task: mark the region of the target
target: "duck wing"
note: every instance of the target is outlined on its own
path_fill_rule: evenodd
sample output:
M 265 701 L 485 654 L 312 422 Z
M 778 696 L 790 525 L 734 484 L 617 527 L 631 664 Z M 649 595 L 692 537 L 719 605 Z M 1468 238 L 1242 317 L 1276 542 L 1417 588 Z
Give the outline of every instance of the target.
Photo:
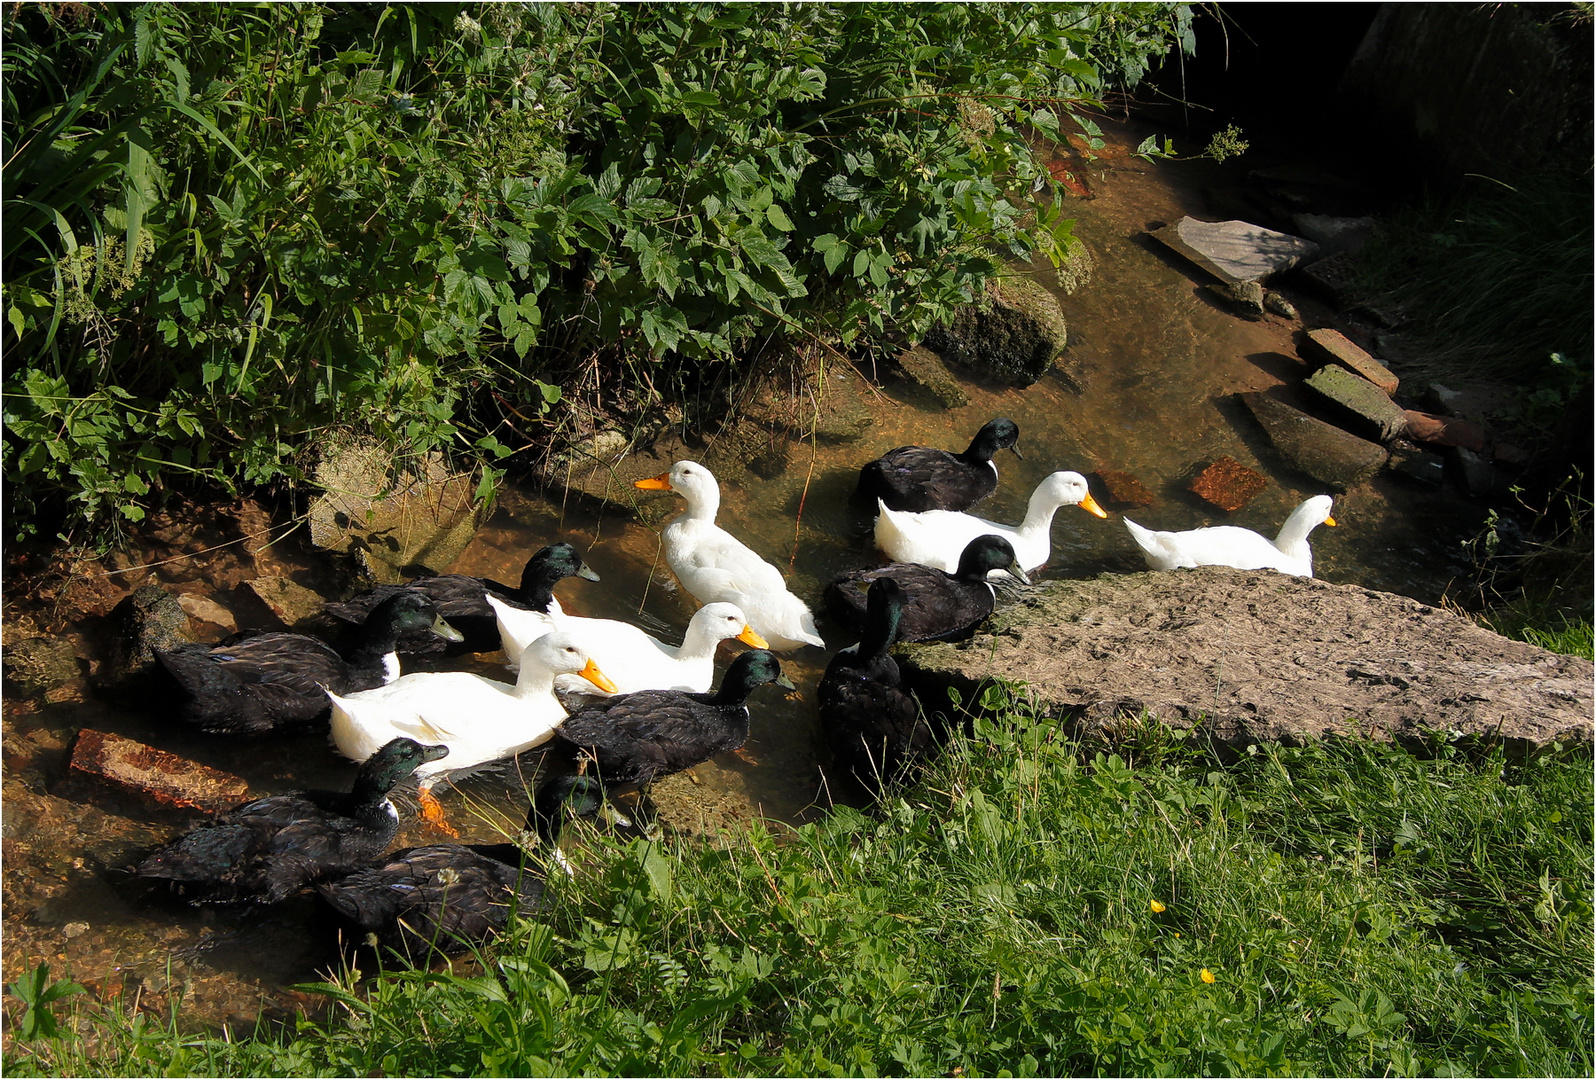
M 381 944 L 417 963 L 435 949 L 448 955 L 488 941 L 506 927 L 512 909 L 533 910 L 540 904 L 543 888 L 542 877 L 522 867 L 519 853 L 510 845 L 477 846 L 433 845 L 397 851 L 378 865 L 317 886 L 319 895 L 343 918 L 368 933 L 376 934 Z
M 915 512 L 938 510 L 965 511 L 991 494 L 997 486 L 997 471 L 989 464 L 971 465 L 946 450 L 913 446 L 898 448 L 861 468 L 859 487 L 860 494 L 881 498 L 893 510 Z
M 866 616 L 866 595 L 872 581 L 888 577 L 899 584 L 903 598 L 897 640 L 908 642 L 960 639 L 969 635 L 995 608 L 995 596 L 992 589 L 983 582 L 962 581 L 937 568 L 913 563 L 896 563 L 885 566 L 851 572 L 840 576 L 827 586 L 825 596 L 832 612 L 862 633 Z

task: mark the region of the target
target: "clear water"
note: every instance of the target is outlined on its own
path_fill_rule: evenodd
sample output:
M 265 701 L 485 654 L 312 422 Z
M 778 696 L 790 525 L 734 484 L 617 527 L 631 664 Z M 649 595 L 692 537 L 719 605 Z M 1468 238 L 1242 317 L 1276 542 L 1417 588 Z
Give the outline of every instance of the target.
M 1306 374 L 1283 319 L 1240 320 L 1207 300 L 1187 269 L 1142 238 L 1144 228 L 1202 209 L 1193 201 L 1194 167 L 1143 164 L 1123 153 L 1138 135 L 1129 134 L 1087 171 L 1097 197 L 1072 207 L 1097 266 L 1090 282 L 1063 302 L 1071 331 L 1070 377 L 1054 373 L 1027 390 L 970 384 L 968 406 L 944 412 L 911 386 L 887 385 L 874 396 L 875 426 L 856 443 L 790 445 L 785 472 L 767 480 L 750 473 L 723 484 L 720 522 L 788 573 L 792 589 L 812 601 L 837 573 L 874 563 L 868 511 L 851 497 L 859 464 L 904 443 L 961 449 L 984 421 L 1003 414 L 1020 424 L 1023 460 L 1000 454 L 1001 485 L 978 511 L 993 520 L 1017 524 L 1033 486 L 1054 469 L 1130 471 L 1158 498 L 1132 515 L 1149 528 L 1181 529 L 1226 522 L 1272 534 L 1293 506 L 1321 489 L 1282 466 L 1230 396 L 1241 390 L 1266 389 Z M 11 702 L 5 792 L 6 981 L 43 958 L 105 994 L 120 987 L 153 1001 L 180 994 L 186 1015 L 198 1022 L 240 1021 L 317 1000 L 286 988 L 328 964 L 327 944 L 311 932 L 308 900 L 274 910 L 198 911 L 155 899 L 120 871 L 174 831 L 132 807 L 55 797 L 65 747 L 81 725 L 117 731 L 245 777 L 256 792 L 347 785 L 352 770 L 318 738 L 243 742 L 194 736 L 100 701 L 39 711 Z M 768 686 L 754 695 L 752 732 L 746 748 L 657 785 L 653 796 L 665 825 L 681 833 L 715 832 L 757 816 L 797 824 L 860 794 L 826 772 L 812 695 L 829 653 L 855 639 L 821 616 L 827 651 L 809 647 L 782 658 L 800 693 L 786 700 Z M 529 552 L 559 538 L 578 545 L 603 582 L 567 581 L 556 589 L 566 609 L 582 615 L 636 620 L 663 636 L 680 633 L 694 605 L 674 588 L 660 556 L 657 533 L 622 511 L 513 490 L 451 570 L 515 581 Z M 1419 491 L 1384 476 L 1336 499 L 1337 528 L 1321 528 L 1312 537 L 1318 577 L 1439 601 L 1462 568 L 1461 543 L 1479 525 L 1481 510 L 1449 493 Z M 1067 506 L 1054 518 L 1052 558 L 1042 577 L 1075 577 L 1142 570 L 1140 556 L 1115 512 L 1106 522 Z M 443 797 L 465 840 L 490 840 L 522 819 L 536 756 L 468 779 Z M 1244 510 L 1226 515 L 1184 490 L 1191 471 L 1222 453 L 1265 474 L 1271 485 Z M 401 844 L 438 839 L 408 814 Z M 698 454 L 663 448 L 661 461 Z M 1324 314 L 1303 302 L 1311 326 Z

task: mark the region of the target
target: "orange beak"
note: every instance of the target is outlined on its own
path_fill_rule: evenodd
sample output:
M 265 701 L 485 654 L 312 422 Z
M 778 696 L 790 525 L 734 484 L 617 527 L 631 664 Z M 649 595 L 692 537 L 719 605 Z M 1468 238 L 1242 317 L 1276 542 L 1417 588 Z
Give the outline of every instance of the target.
M 583 669 L 578 673 L 580 677 L 586 679 L 605 692 L 612 694 L 618 693 L 618 688 L 599 668 L 596 663 L 590 659 Z
M 1333 527 L 1337 525 L 1337 522 L 1332 517 L 1328 517 L 1324 520 L 1324 524 Z
M 1101 519 L 1106 519 L 1108 515 L 1088 493 L 1080 502 L 1079 506 L 1088 512 Z
M 640 489 L 651 490 L 672 490 L 669 480 L 669 471 L 656 477 L 634 481 L 634 486 Z
M 750 626 L 745 626 L 744 630 L 737 636 L 737 640 L 741 641 L 753 647 L 763 649 L 768 648 L 768 644 L 764 638 L 760 635 Z

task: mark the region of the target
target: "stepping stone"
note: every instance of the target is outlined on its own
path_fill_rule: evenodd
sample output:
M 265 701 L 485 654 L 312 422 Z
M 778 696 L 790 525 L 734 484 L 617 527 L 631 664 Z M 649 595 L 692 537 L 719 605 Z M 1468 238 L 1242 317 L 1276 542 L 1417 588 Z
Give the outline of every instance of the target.
M 1336 406 L 1359 432 L 1387 444 L 1404 433 L 1408 425 L 1404 411 L 1373 383 L 1339 366 L 1328 366 L 1318 370 L 1306 380 L 1306 384 Z
M 1255 471 L 1243 466 L 1228 456 L 1221 456 L 1203 470 L 1189 485 L 1189 490 L 1222 509 L 1233 512 L 1242 508 L 1269 485 L 1267 479 Z
M 1399 386 L 1399 379 L 1378 360 L 1334 329 L 1323 328 L 1308 331 L 1301 352 L 1305 359 L 1321 364 L 1334 363 L 1368 380 L 1389 396 L 1395 394 Z
M 1151 234 L 1156 239 L 1225 283 L 1259 282 L 1273 274 L 1289 269 L 1318 253 L 1318 245 L 1310 241 L 1242 221 L 1204 222 L 1188 216 Z
M 1384 465 L 1388 457 L 1385 447 L 1357 437 L 1337 427 L 1314 418 L 1261 392 L 1249 392 L 1238 395 L 1262 427 L 1277 450 L 1300 471 L 1332 487 L 1345 490 L 1370 477 Z

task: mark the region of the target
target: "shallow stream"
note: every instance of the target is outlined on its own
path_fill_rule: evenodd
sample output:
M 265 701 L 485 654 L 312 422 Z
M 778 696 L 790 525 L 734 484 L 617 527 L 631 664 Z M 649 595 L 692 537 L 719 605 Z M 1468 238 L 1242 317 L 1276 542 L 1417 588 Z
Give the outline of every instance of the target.
M 999 492 L 978 508 L 982 516 L 1017 524 L 1034 485 L 1054 469 L 1131 472 L 1157 499 L 1131 516 L 1151 528 L 1181 529 L 1229 521 L 1272 535 L 1292 506 L 1321 490 L 1286 468 L 1229 398 L 1237 391 L 1269 389 L 1306 373 L 1291 338 L 1301 324 L 1271 315 L 1252 323 L 1223 310 L 1200 289 L 1199 275 L 1143 237 L 1146 228 L 1189 214 L 1212 217 L 1196 192 L 1224 177 L 1209 164 L 1150 164 L 1127 154 L 1143 132 L 1114 132 L 1108 152 L 1084 170 L 1094 197 L 1071 205 L 1096 266 L 1089 283 L 1061 299 L 1070 327 L 1069 365 L 1025 391 L 968 383 L 969 405 L 945 412 L 908 384 L 888 384 L 873 393 L 874 427 L 849 443 L 799 442 L 786 447 L 786 469 L 768 480 L 751 473 L 723 486 L 720 522 L 788 573 L 793 590 L 813 602 L 831 576 L 874 562 L 867 511 L 850 498 L 859 465 L 896 445 L 919 444 L 961 449 L 984 421 L 1003 414 L 1019 423 L 1024 460 L 1001 454 Z M 5 980 L 43 959 L 106 996 L 122 987 L 156 1001 L 180 992 L 185 1014 L 195 1022 L 245 1021 L 258 1013 L 317 1001 L 287 988 L 329 964 L 325 943 L 308 933 L 309 900 L 270 910 L 194 910 L 155 898 L 120 871 L 175 829 L 115 800 L 62 786 L 66 748 L 80 726 L 115 731 L 244 777 L 258 795 L 300 787 L 345 787 L 353 771 L 319 737 L 245 742 L 194 736 L 92 696 L 43 708 L 7 700 L 5 811 Z M 755 695 L 752 733 L 744 756 L 725 756 L 655 787 L 661 820 L 678 832 L 716 831 L 757 815 L 798 824 L 859 793 L 828 778 L 813 706 L 814 687 L 830 653 L 855 638 L 821 617 L 828 649 L 807 648 L 782 658 L 801 695 L 787 701 L 768 688 Z M 563 582 L 556 590 L 567 610 L 588 616 L 640 619 L 663 634 L 684 626 L 693 606 L 674 590 L 658 554 L 657 533 L 623 511 L 513 489 L 451 570 L 515 581 L 529 552 L 558 538 L 575 542 L 604 580 Z M 1462 549 L 1484 512 L 1451 492 L 1419 490 L 1384 474 L 1336 499 L 1337 528 L 1319 528 L 1312 537 L 1317 576 L 1439 602 L 1464 567 Z M 1104 522 L 1068 506 L 1054 518 L 1052 558 L 1042 577 L 1076 577 L 1144 568 L 1117 512 Z M 526 776 L 513 767 L 467 779 L 442 798 L 465 840 L 486 840 L 524 816 Z M 1271 485 L 1242 510 L 1228 516 L 1184 490 L 1193 470 L 1223 453 L 1266 475 Z M 313 575 L 318 554 L 285 543 L 277 556 Z M 1331 313 L 1293 294 L 1307 325 L 1330 325 Z M 153 580 L 184 591 L 207 588 L 165 568 Z M 417 820 L 408 817 L 400 844 L 435 840 Z M 536 754 L 523 756 L 521 770 L 536 768 Z M 856 376 L 848 393 L 870 387 Z

